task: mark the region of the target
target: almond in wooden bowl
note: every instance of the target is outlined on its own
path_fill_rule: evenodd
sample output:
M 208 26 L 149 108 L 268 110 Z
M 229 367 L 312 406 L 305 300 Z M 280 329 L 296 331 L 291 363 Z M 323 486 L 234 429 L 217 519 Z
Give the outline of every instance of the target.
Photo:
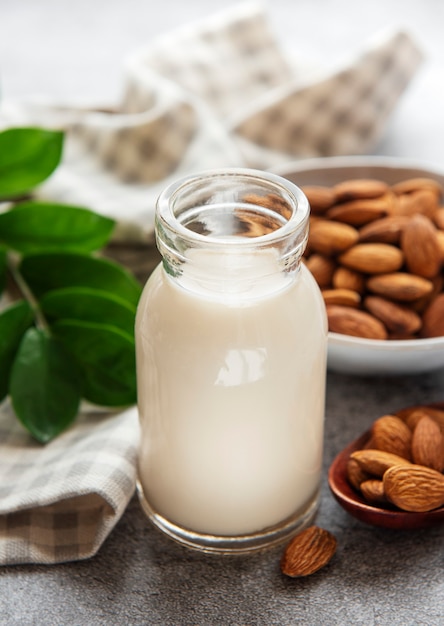
M 436 468 L 442 466 L 437 463 L 437 456 L 444 455 L 444 446 L 440 451 L 435 448 L 431 450 L 428 465 L 417 464 L 418 458 L 412 458 L 411 453 L 399 448 L 403 456 L 376 448 L 374 437 L 374 425 L 382 423 L 375 420 L 373 427 L 347 446 L 336 456 L 329 469 L 328 480 L 330 489 L 337 502 L 351 515 L 362 522 L 370 525 L 398 530 L 412 530 L 425 528 L 444 523 L 444 474 Z M 409 445 L 415 447 L 413 441 L 420 424 L 427 426 L 420 435 L 423 445 L 431 447 L 427 439 L 431 428 L 426 420 L 431 419 L 444 440 L 444 402 L 430 405 L 410 407 L 395 413 L 384 425 L 385 433 L 384 437 L 391 443 L 399 436 L 404 444 L 409 439 Z M 408 423 L 412 433 L 412 438 L 406 437 L 404 428 Z M 401 425 L 396 422 L 397 417 Z
M 444 172 L 400 159 L 383 157 L 328 157 L 299 161 L 274 168 L 275 173 L 287 178 L 303 189 L 314 204 L 313 247 L 309 241 L 304 261 L 313 274 L 323 292 L 330 315 L 328 366 L 330 370 L 353 375 L 389 375 L 416 374 L 444 367 Z

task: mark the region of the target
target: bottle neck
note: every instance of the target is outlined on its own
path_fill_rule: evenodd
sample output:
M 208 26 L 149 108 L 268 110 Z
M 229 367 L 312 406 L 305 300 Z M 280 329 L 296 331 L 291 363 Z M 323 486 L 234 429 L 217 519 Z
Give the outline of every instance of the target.
M 268 173 L 242 169 L 205 172 L 195 177 L 188 177 L 167 188 L 159 198 L 156 210 L 156 237 L 159 250 L 163 258 L 164 269 L 170 278 L 190 290 L 202 293 L 243 294 L 249 297 L 280 289 L 294 280 L 299 268 L 308 237 L 308 201 L 299 189 L 288 181 Z

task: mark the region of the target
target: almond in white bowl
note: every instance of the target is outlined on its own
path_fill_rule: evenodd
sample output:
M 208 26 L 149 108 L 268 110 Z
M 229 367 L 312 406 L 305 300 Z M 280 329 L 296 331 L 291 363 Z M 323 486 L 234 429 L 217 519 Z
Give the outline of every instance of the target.
M 324 293 L 329 321 L 329 339 L 328 366 L 330 370 L 357 375 L 387 375 L 416 374 L 444 367 L 444 172 L 398 158 L 357 156 L 317 158 L 281 165 L 274 172 L 289 179 L 304 190 L 312 207 L 311 233 L 304 260 Z

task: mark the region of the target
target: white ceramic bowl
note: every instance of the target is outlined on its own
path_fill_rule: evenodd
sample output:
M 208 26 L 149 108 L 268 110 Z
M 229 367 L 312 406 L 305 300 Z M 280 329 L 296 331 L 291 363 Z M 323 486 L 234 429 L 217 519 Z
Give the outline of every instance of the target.
M 444 337 L 412 340 L 392 340 L 388 341 L 365 339 L 329 332 L 328 364 L 329 370 L 356 375 L 388 375 L 417 374 L 444 367 Z M 273 168 L 274 172 L 290 180 L 300 187 L 306 185 L 322 185 L 329 186 L 348 179 L 359 178 L 377 178 L 392 184 L 408 178 L 424 176 L 434 178 L 444 185 L 444 172 L 399 158 L 358 156 L 359 157 L 332 157 L 308 159 L 289 163 Z

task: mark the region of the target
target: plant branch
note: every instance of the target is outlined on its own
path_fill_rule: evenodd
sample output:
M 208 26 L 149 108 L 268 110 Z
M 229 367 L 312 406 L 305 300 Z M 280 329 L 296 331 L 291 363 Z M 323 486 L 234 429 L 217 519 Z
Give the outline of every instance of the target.
M 42 312 L 36 297 L 18 269 L 18 257 L 8 250 L 7 257 L 7 265 L 14 282 L 22 296 L 24 297 L 31 307 L 33 312 L 37 328 L 49 333 L 49 326 L 47 321 Z

